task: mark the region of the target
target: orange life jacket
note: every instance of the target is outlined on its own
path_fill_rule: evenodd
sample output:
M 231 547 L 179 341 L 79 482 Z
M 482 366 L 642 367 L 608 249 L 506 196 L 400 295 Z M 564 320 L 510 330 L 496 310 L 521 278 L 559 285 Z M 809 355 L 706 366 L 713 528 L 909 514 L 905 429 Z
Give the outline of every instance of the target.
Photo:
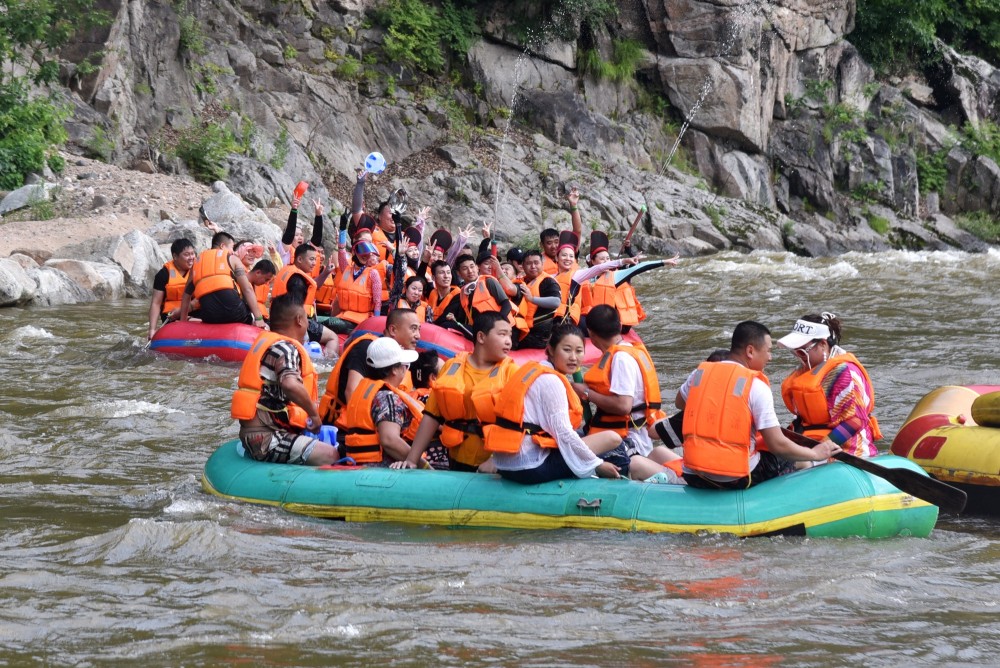
M 588 433 L 612 430 L 624 438 L 632 426 L 637 429 L 667 418 L 665 412 L 661 410 L 661 394 L 655 367 L 646 349 L 627 345 L 613 345 L 602 356 L 599 361 L 586 372 L 583 379 L 590 389 L 605 395 L 610 395 L 612 362 L 615 354 L 621 352 L 629 355 L 638 363 L 641 373 L 645 398 L 645 403 L 635 405 L 627 415 L 609 415 L 598 408 L 588 427 Z M 631 412 L 644 411 L 644 417 L 638 420 L 632 419 Z
M 270 281 L 260 285 L 254 286 L 255 297 L 263 318 L 268 319 L 269 317 L 269 310 L 267 306 L 273 281 L 273 279 Z
M 547 255 L 543 253 L 542 262 L 543 260 L 543 265 L 542 269 L 544 273 L 554 276 L 558 273 L 559 269 L 558 263 Z
M 278 272 L 273 281 L 272 294 L 272 298 L 276 298 L 285 294 L 288 292 L 288 282 L 293 275 L 300 275 L 306 282 L 307 288 L 307 292 L 304 304 L 307 316 L 312 318 L 316 313 L 315 303 L 316 299 L 317 287 L 315 280 L 308 274 L 293 264 L 283 266 Z
M 502 308 L 500 304 L 489 291 L 488 285 L 489 279 L 499 282 L 493 276 L 479 276 L 470 295 L 463 291 L 462 298 L 462 304 L 469 323 L 473 322 L 474 315 L 489 312 L 501 312 Z M 512 309 L 507 317 L 509 323 L 514 327 L 515 321 Z
M 194 285 L 194 297 L 199 298 L 210 293 L 228 289 L 236 289 L 237 285 L 233 277 L 232 269 L 229 260 L 231 252 L 216 247 L 202 252 L 192 268 Z
M 534 317 L 538 309 L 537 305 L 530 302 L 526 295 L 518 305 L 515 323 L 515 327 L 522 332 L 527 333 L 534 327 Z M 542 273 L 533 280 L 525 283 L 528 287 L 532 297 L 537 298 L 541 298 L 540 287 L 544 279 L 551 277 L 546 274 Z
M 554 374 L 563 383 L 569 406 L 569 417 L 572 425 L 576 428 L 581 424 L 583 415 L 582 404 L 565 377 L 553 369 L 538 362 L 532 361 L 519 368 L 499 394 L 494 396 L 496 419 L 495 424 L 484 426 L 484 447 L 489 452 L 512 454 L 519 453 L 524 434 L 529 434 L 534 442 L 543 448 L 557 448 L 558 444 L 555 438 L 545 432 L 539 425 L 524 422 L 525 397 L 532 384 L 544 374 Z
M 376 426 L 371 417 L 372 404 L 378 392 L 382 389 L 390 390 L 401 399 L 412 417 L 410 424 L 401 434 L 402 438 L 408 442 L 412 442 L 421 421 L 423 409 L 418 401 L 399 389 L 391 386 L 382 381 L 365 378 L 359 384 L 348 402 L 344 415 L 344 421 L 347 426 L 345 438 L 346 455 L 353 458 L 358 464 L 378 463 L 383 460 L 383 452 Z
M 491 397 L 500 392 L 518 366 L 511 358 L 506 358 L 494 366 L 485 379 L 471 387 L 467 386 L 464 371 L 470 353 L 462 352 L 446 362 L 432 384 L 432 390 L 440 417 L 443 421 L 440 438 L 442 444 L 450 448 L 463 448 L 452 452 L 452 457 L 464 464 L 477 466 L 490 457 L 482 449 L 479 439 L 482 435 L 483 423 L 492 421 L 495 416 Z
M 389 282 L 392 276 L 387 261 L 383 259 L 372 268 L 377 271 L 381 279 L 381 298 L 382 302 L 385 306 L 383 309 L 388 306 L 390 287 Z
M 561 294 L 561 303 L 555 312 L 555 318 L 557 321 L 563 319 L 567 312 L 567 307 L 569 311 L 569 317 L 574 324 L 579 324 L 581 313 L 581 303 L 579 299 L 575 299 L 571 306 L 567 306 L 569 297 L 573 273 L 573 271 L 568 271 L 557 275 L 555 277 L 560 286 Z
M 410 309 L 415 311 L 420 322 L 430 322 L 430 307 L 426 301 L 420 301 L 415 308 L 408 303 L 405 298 L 400 298 L 397 303 L 396 308 L 405 309 Z
M 322 285 L 317 288 L 316 297 L 316 307 L 318 312 L 326 314 L 330 313 L 336 294 L 336 284 L 337 272 L 332 272 L 327 277 Z
M 344 370 L 344 364 L 353 348 L 363 341 L 375 341 L 378 337 L 373 334 L 363 334 L 352 339 L 343 350 L 328 378 L 324 393 L 320 399 L 319 412 L 324 424 L 336 424 L 338 418 L 344 410 L 346 403 L 339 393 L 340 378 Z
M 370 284 L 373 267 L 366 267 L 355 277 L 353 265 L 348 267 L 338 279 L 336 285 L 337 300 L 340 310 L 337 317 L 350 322 L 357 324 L 372 316 L 374 312 L 374 307 L 372 301 Z
M 168 281 L 165 288 L 165 294 L 163 303 L 161 309 L 161 313 L 165 314 L 172 310 L 180 308 L 190 269 L 188 273 L 182 274 L 176 267 L 172 260 L 165 263 L 164 266 L 168 271 Z
M 394 252 L 393 248 L 393 244 L 380 226 L 376 225 L 371 232 L 372 242 L 378 250 L 379 255 L 381 262 L 387 262 L 393 259 Z M 387 301 L 388 296 L 384 297 Z M 396 234 L 399 234 L 398 229 Z
M 637 325 L 645 317 L 640 317 L 638 301 L 633 287 L 626 282 L 616 287 L 614 281 L 614 271 L 609 270 L 594 280 L 585 282 L 581 289 L 580 296 L 583 316 L 588 314 L 593 307 L 603 304 L 613 307 L 618 311 L 623 327 Z
M 444 298 L 440 298 L 436 288 L 432 290 L 428 298 L 428 304 L 430 308 L 433 319 L 431 322 L 435 322 L 442 318 L 445 311 L 455 297 L 460 294 L 460 289 L 454 286 L 450 286 L 449 291 Z
M 256 416 L 258 404 L 263 386 L 263 380 L 261 376 L 261 363 L 263 357 L 271 346 L 280 341 L 290 341 L 298 350 L 302 366 L 301 371 L 302 379 L 312 401 L 316 401 L 318 393 L 318 376 L 308 353 L 302 344 L 289 337 L 269 331 L 261 331 L 244 360 L 241 367 L 238 379 L 238 387 L 232 396 L 231 409 L 231 417 L 240 420 L 251 420 Z M 288 400 L 285 407 L 288 425 L 301 430 L 306 428 L 307 411 Z
M 802 425 L 804 434 L 816 440 L 823 440 L 836 425 L 831 425 L 828 400 L 822 386 L 824 378 L 836 367 L 845 362 L 849 362 L 855 365 L 861 370 L 867 390 L 871 392 L 872 403 L 868 411 L 874 439 L 879 441 L 882 437 L 876 418 L 872 415 L 875 407 L 874 389 L 866 369 L 852 353 L 845 353 L 828 359 L 824 364 L 810 370 L 802 367 L 794 371 L 782 382 L 781 389 L 782 398 L 789 411 L 798 418 L 796 422 Z
M 767 376 L 736 363 L 722 362 L 703 362 L 695 372 L 685 406 L 682 430 L 684 438 L 684 465 L 694 471 L 736 478 L 747 477 L 750 473 L 749 463 L 756 446 L 751 441 L 751 434 L 754 427 L 749 401 L 753 378 L 759 378 L 767 383 Z

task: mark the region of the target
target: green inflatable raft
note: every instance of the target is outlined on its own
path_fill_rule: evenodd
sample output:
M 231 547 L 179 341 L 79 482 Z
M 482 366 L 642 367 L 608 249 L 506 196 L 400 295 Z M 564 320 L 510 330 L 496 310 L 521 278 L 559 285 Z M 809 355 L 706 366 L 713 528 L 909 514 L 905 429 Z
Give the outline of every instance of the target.
M 837 462 L 787 475 L 744 491 L 707 491 L 678 486 L 592 478 L 525 486 L 489 475 L 442 471 L 315 467 L 262 463 L 243 456 L 237 440 L 225 443 L 207 460 L 202 483 L 207 492 L 224 498 L 275 506 L 297 514 L 356 522 L 396 522 L 467 527 L 535 529 L 573 528 L 676 533 L 708 532 L 741 535 L 801 535 L 817 537 L 859 537 L 928 536 L 935 525 L 939 508 L 900 491 L 883 480 Z M 874 458 L 882 466 L 920 469 L 904 458 L 888 455 Z

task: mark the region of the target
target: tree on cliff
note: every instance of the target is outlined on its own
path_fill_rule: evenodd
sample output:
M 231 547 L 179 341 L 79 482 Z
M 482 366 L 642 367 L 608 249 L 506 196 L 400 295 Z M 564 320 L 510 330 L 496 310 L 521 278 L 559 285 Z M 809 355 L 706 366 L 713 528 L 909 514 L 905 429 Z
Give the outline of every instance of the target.
M 0 0 L 0 189 L 12 189 L 21 186 L 27 174 L 40 171 L 47 162 L 53 167 L 61 167 L 61 161 L 52 150 L 66 140 L 66 133 L 62 123 L 67 112 L 47 90 L 58 79 L 59 67 L 55 52 L 80 30 L 106 20 L 106 14 L 92 10 L 96 0 Z
M 858 0 L 855 31 L 851 35 L 851 40 L 873 65 L 881 69 L 906 69 L 923 66 L 934 59 L 934 39 L 939 39 L 959 50 L 979 56 L 1000 66 L 1000 2 L 996 0 L 896 0 Z

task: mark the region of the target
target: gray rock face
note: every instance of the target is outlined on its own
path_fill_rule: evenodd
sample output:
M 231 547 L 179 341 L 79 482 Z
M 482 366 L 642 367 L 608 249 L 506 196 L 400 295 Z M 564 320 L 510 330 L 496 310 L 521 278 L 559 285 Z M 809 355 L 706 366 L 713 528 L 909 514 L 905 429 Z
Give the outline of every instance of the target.
M 655 222 L 641 231 L 637 245 L 652 250 L 698 254 L 724 248 L 789 248 L 812 255 L 921 243 L 936 233 L 909 219 L 920 211 L 916 156 L 955 143 L 944 119 L 925 104 L 948 105 L 951 120 L 997 118 L 997 71 L 984 64 L 949 54 L 946 74 L 931 94 L 911 82 L 908 97 L 890 85 L 875 85 L 873 73 L 846 39 L 854 25 L 853 0 L 776 0 L 766 3 L 725 0 L 662 0 L 623 4 L 610 33 L 525 45 L 511 28 L 508 7 L 501 5 L 461 64 L 462 83 L 426 79 L 399 63 L 379 62 L 386 34 L 364 14 L 377 6 L 375 0 L 291 3 L 245 0 L 211 4 L 107 0 L 113 23 L 64 53 L 71 61 L 103 49 L 98 72 L 75 80 L 70 137 L 82 148 L 99 124 L 113 142 L 112 160 L 144 169 L 185 170 L 160 147 L 159 140 L 209 118 L 241 133 L 244 154 L 228 158 L 229 177 L 204 204 L 209 216 L 236 237 L 277 241 L 281 232 L 257 207 L 286 203 L 299 179 L 313 184 L 299 220 L 311 226 L 309 198 L 319 197 L 333 220 L 349 196 L 354 170 L 370 150 L 381 151 L 391 167 L 367 192 L 368 204 L 400 185 L 409 190 L 415 209 L 431 205 L 435 221 L 455 228 L 492 222 L 500 239 L 532 238 L 544 226 L 564 227 L 569 219 L 556 186 L 569 182 L 581 186 L 585 229 L 624 230 L 640 204 L 648 204 Z M 955 152 L 940 207 L 949 215 L 973 207 L 997 210 L 996 165 Z M 607 60 L 612 52 L 610 34 L 642 43 L 636 79 L 602 81 L 578 71 L 578 47 L 596 48 Z M 674 138 L 652 96 L 669 98 L 672 118 L 689 118 L 692 127 L 682 146 L 702 176 L 691 176 L 661 164 Z M 899 215 L 898 235 L 877 236 L 855 213 L 859 196 L 892 206 Z M 127 294 L 148 289 L 147 272 L 118 247 L 78 258 L 106 263 L 117 252 Z M 208 235 L 201 226 L 166 222 L 153 232 L 159 244 L 190 234 L 200 249 L 208 246 Z M 203 30 L 204 54 L 183 48 L 180 19 L 193 18 Z M 155 223 L 158 212 L 176 222 L 181 205 L 155 203 L 147 213 Z M 513 113 L 513 132 L 503 139 L 475 128 L 503 129 Z M 832 127 L 831 117 L 856 110 L 853 125 Z M 541 24 L 540 8 L 529 4 L 523 11 Z M 952 240 L 965 239 L 942 225 L 935 227 Z M 715 201 L 702 190 L 706 186 L 723 195 Z

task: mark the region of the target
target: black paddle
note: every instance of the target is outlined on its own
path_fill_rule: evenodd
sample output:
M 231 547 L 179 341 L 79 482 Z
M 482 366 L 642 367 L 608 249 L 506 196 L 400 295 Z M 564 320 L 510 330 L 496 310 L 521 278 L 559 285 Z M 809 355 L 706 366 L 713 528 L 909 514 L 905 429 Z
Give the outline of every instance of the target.
M 937 480 L 927 475 L 909 469 L 884 467 L 869 460 L 846 453 L 840 452 L 832 457 L 843 463 L 884 479 L 902 491 L 937 506 L 944 511 L 959 513 L 966 507 L 967 494 L 962 490 Z M 810 448 L 818 444 L 818 441 L 782 427 L 782 434 L 797 444 Z

